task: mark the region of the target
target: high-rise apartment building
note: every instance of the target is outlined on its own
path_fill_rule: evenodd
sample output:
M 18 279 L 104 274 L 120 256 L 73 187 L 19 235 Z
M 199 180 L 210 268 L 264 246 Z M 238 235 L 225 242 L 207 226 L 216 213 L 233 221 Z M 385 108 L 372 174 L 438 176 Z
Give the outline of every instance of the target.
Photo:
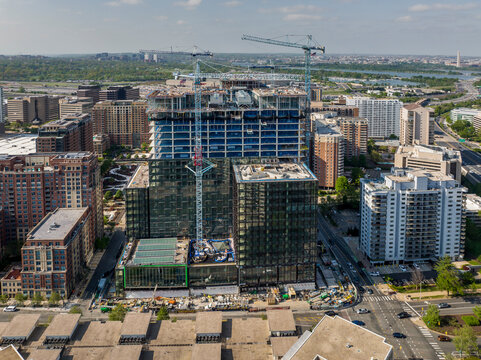
M 109 136 L 111 145 L 123 145 L 135 148 L 140 148 L 143 143 L 150 143 L 149 123 L 147 113 L 147 101 L 142 101 L 122 100 L 120 101 L 101 101 L 94 106 L 92 112 L 94 134 L 105 134 Z
M 81 278 L 81 273 L 91 255 L 83 250 L 91 251 L 91 245 L 96 238 L 89 225 L 91 213 L 88 207 L 82 208 L 58 208 L 44 217 L 28 234 L 22 249 L 22 269 L 21 273 L 22 283 L 22 290 L 25 295 L 32 297 L 36 292 L 48 297 L 55 291 L 62 296 L 68 297 L 72 292 Z
M 354 106 L 359 108 L 359 112 L 358 116 L 364 118 L 368 118 L 368 136 L 376 138 L 386 138 L 392 135 L 400 136 L 400 115 L 402 104 L 399 100 L 389 99 L 377 99 L 365 97 L 355 97 L 351 98 L 346 98 L 346 105 Z
M 98 102 L 100 97 L 99 94 L 101 87 L 98 85 L 80 85 L 78 88 L 77 93 L 77 97 L 79 98 L 83 98 L 87 97 L 92 99 L 92 101 L 93 105 L 97 103 Z
M 434 110 L 430 108 L 425 108 L 418 104 L 407 104 L 401 109 L 400 140 L 400 145 L 432 145 L 434 142 Z
M 358 157 L 362 154 L 367 154 L 368 128 L 368 120 L 364 118 L 354 117 L 338 117 L 334 118 L 335 122 L 336 122 L 340 132 L 344 137 L 345 141 L 344 154 L 345 158 Z
M 3 87 L 0 87 L 0 134 L 4 134 L 5 132 L 5 115 L 4 100 L 4 96 Z
M 38 137 L 36 141 L 36 148 L 37 152 L 66 152 L 93 151 L 93 135 L 91 118 L 89 114 L 82 114 L 80 115 L 68 115 L 61 119 L 53 121 L 43 125 L 39 128 Z
M 69 98 L 61 99 L 59 103 L 60 119 L 68 115 L 77 114 L 91 114 L 93 105 L 92 97 L 85 97 L 83 98 L 74 98 L 76 99 Z
M 3 210 L 3 219 L 5 224 L 6 236 L 2 238 L 2 247 L 8 244 L 21 244 L 25 239 L 29 231 L 43 219 L 45 215 L 59 207 L 72 208 L 89 207 L 92 213 L 91 230 L 97 238 L 103 236 L 103 221 L 102 184 L 100 174 L 100 168 L 97 157 L 91 153 L 36 154 L 28 155 L 0 155 L 0 205 Z M 93 254 L 93 243 L 84 249 L 86 254 Z
M 37 123 L 41 124 L 48 121 L 54 120 L 59 118 L 59 97 L 53 96 L 48 96 L 33 96 L 21 98 L 9 99 L 7 103 L 7 107 L 8 117 L 10 122 L 16 122 L 28 124 L 29 123 Z
M 111 86 L 104 90 L 100 90 L 99 95 L 99 101 L 103 101 L 112 100 L 112 101 L 119 100 L 138 100 L 140 97 L 140 92 L 139 88 L 133 88 L 130 86 Z
M 340 132 L 339 128 L 320 122 L 316 123 L 316 129 L 313 138 L 312 165 L 311 168 L 318 180 L 319 187 L 324 188 L 334 188 L 338 177 L 343 175 L 344 169 L 344 152 L 345 138 Z
M 398 168 L 423 169 L 436 172 L 440 172 L 447 176 L 451 176 L 459 183 L 461 183 L 461 166 L 462 164 L 461 153 L 458 151 L 436 146 L 426 146 L 417 145 L 413 146 L 400 146 L 395 155 L 394 166 Z
M 263 285 L 286 283 L 314 282 L 315 276 L 314 272 L 317 255 L 316 247 L 317 215 L 317 179 L 306 166 L 295 163 L 278 163 L 274 162 L 249 165 L 235 165 L 233 170 L 234 174 L 234 241 L 239 269 L 239 282 L 242 287 L 251 288 Z
M 361 222 L 360 247 L 372 263 L 386 263 L 410 261 L 422 261 L 433 260 L 446 255 L 454 259 L 462 258 L 464 253 L 464 242 L 465 222 L 463 214 L 463 193 L 465 189 L 454 179 L 439 172 L 419 170 L 393 169 L 392 174 L 382 175 L 382 180 L 361 179 Z

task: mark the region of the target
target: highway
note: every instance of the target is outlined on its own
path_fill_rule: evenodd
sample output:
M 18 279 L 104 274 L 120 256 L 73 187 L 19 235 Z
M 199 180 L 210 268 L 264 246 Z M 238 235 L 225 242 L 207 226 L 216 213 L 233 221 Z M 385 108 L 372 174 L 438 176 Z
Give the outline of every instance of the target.
M 467 93 L 462 96 L 458 98 L 433 102 L 430 102 L 430 105 L 439 105 L 447 103 L 457 103 L 476 99 L 478 97 L 479 93 L 476 87 L 472 86 L 476 79 L 472 80 L 460 80 L 457 84 L 456 92 L 460 93 L 465 91 Z

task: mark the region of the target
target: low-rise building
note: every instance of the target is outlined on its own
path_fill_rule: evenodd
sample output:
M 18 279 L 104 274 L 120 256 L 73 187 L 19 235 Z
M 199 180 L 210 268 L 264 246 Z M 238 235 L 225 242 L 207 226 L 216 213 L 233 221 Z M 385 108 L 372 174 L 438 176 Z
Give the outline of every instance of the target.
M 467 108 L 458 108 L 451 110 L 450 115 L 451 120 L 453 123 L 459 120 L 466 120 L 470 122 L 473 122 L 473 118 L 481 115 L 481 111 L 477 109 Z
M 21 279 L 21 268 L 13 268 L 8 271 L 6 275 L 1 279 L 1 294 L 6 295 L 11 298 L 17 294 L 22 292 Z
M 438 171 L 446 175 L 452 176 L 456 181 L 461 182 L 461 167 L 462 163 L 461 154 L 459 151 L 436 146 L 415 145 L 413 146 L 400 146 L 395 155 L 394 166 L 398 168 L 423 169 L 431 171 Z
M 481 228 L 481 197 L 476 195 L 477 194 L 466 194 L 466 200 L 464 205 L 464 209 L 465 213 L 467 219 L 469 219 L 476 225 Z
M 58 208 L 47 216 L 29 232 L 21 251 L 22 257 L 22 287 L 24 294 L 32 297 L 36 292 L 49 297 L 53 291 L 63 296 L 69 296 L 78 283 L 82 271 L 93 250 L 92 246 L 94 234 L 89 227 L 91 214 L 88 208 Z

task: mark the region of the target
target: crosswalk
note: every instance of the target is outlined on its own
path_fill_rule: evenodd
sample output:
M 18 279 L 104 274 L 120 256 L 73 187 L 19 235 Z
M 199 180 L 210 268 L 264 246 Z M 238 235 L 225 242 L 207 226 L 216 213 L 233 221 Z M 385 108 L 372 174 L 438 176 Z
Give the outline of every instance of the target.
M 367 296 L 363 298 L 364 301 L 371 302 L 376 302 L 389 301 L 393 301 L 394 299 L 390 296 Z
M 418 326 L 419 331 L 421 332 L 423 336 L 427 339 L 428 343 L 432 346 L 435 351 L 437 356 L 440 360 L 444 360 L 445 358 L 444 353 L 437 342 L 435 341 L 434 337 L 431 332 L 427 329 L 423 327 Z

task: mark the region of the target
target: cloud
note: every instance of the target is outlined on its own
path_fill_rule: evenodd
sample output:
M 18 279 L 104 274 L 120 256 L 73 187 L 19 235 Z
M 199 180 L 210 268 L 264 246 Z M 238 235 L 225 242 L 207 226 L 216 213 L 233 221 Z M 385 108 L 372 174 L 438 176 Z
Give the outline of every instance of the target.
M 180 1 L 174 2 L 174 5 L 183 7 L 187 10 L 193 10 L 199 6 L 202 2 L 202 0 L 188 0 L 184 1 Z
M 293 13 L 295 14 L 289 14 L 283 17 L 285 18 L 282 18 L 286 21 L 292 21 L 311 20 L 320 20 L 322 17 L 320 15 L 306 14 L 299 14 Z
M 229 7 L 236 7 L 241 5 L 242 3 L 241 1 L 235 0 L 231 0 L 233 1 L 228 1 L 223 3 L 224 6 Z
M 413 21 L 413 17 L 409 15 L 405 16 L 401 16 L 396 19 L 396 22 L 401 22 L 406 23 L 411 22 Z
M 186 21 L 184 20 L 177 20 L 176 23 L 178 25 L 182 25 L 186 24 Z
M 137 5 L 143 2 L 141 1 L 143 0 L 114 0 L 106 3 L 107 5 L 112 6 L 129 5 Z
M 409 11 L 414 12 L 420 12 L 436 10 L 447 10 L 452 11 L 469 10 L 478 7 L 478 4 L 474 3 L 457 4 L 436 3 L 432 4 L 416 4 L 408 8 Z
M 164 21 L 168 19 L 168 17 L 164 15 L 160 15 L 152 17 L 156 20 L 163 21 Z

